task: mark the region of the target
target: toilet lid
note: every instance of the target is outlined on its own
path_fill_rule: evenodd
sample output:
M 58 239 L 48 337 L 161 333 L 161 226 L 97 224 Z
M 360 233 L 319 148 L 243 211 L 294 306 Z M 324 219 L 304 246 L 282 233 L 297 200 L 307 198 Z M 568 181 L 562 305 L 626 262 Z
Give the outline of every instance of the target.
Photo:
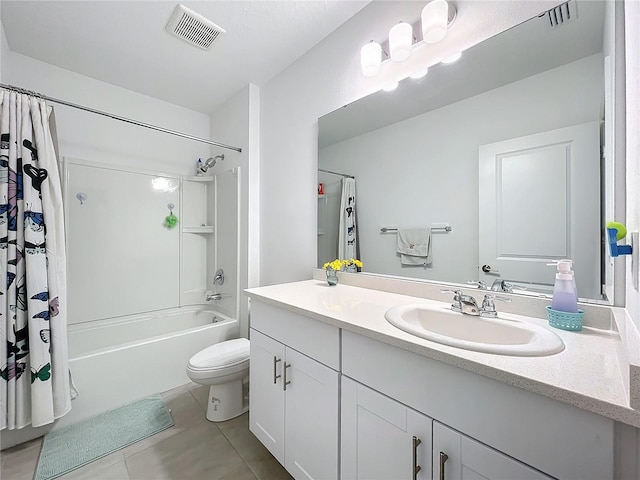
M 189 362 L 190 367 L 198 369 L 210 369 L 223 368 L 239 364 L 248 360 L 250 353 L 250 343 L 248 339 L 242 338 L 222 342 L 206 348 L 194 355 Z

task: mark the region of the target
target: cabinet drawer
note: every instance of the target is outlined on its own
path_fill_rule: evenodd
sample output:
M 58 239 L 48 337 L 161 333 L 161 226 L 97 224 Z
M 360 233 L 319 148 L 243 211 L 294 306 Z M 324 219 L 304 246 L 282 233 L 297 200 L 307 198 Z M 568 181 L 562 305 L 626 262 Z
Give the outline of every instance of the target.
M 250 318 L 251 328 L 261 332 L 337 371 L 340 369 L 340 331 L 337 327 L 264 303 L 251 299 L 251 314 Z

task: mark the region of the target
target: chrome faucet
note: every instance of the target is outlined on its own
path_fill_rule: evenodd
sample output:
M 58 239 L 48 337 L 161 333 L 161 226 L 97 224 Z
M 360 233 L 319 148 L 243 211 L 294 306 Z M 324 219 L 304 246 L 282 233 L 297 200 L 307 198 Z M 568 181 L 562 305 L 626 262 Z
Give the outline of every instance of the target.
M 487 286 L 485 282 L 481 280 L 479 281 L 471 280 L 466 282 L 468 283 L 466 284 L 475 285 L 476 285 L 478 289 L 487 290 Z
M 475 316 L 480 315 L 480 310 L 474 297 L 469 295 L 463 295 L 460 290 L 441 289 L 441 293 L 454 293 L 453 302 L 451 308 L 453 311 Z
M 495 308 L 495 300 L 507 302 L 511 302 L 511 299 L 490 294 L 485 294 L 482 305 L 483 306 L 479 307 L 474 296 L 462 294 L 460 290 L 441 289 L 441 293 L 454 293 L 453 302 L 451 306 L 451 310 L 464 314 L 476 316 L 485 316 L 494 318 L 497 317 L 497 312 Z
M 215 301 L 220 300 L 222 299 L 222 295 L 219 293 L 207 293 L 206 300 L 207 301 Z
M 516 285 L 508 282 L 504 280 L 495 279 L 491 287 L 491 291 L 499 291 L 509 293 L 513 293 L 514 288 L 521 290 L 526 290 L 526 287 L 520 285 Z

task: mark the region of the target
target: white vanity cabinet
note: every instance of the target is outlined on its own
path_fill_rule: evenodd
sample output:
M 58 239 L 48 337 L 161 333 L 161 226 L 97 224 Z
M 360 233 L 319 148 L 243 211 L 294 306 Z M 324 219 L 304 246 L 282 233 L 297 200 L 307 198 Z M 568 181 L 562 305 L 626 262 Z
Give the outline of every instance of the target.
M 504 480 L 508 479 L 527 480 L 552 480 L 552 478 L 537 471 L 452 429 L 437 422 L 433 422 L 433 479 L 456 480 Z
M 431 478 L 432 428 L 432 419 L 417 412 L 393 400 L 350 379 L 343 377 L 341 387 L 341 480 L 427 480 Z
M 250 429 L 288 471 L 296 478 L 327 480 L 338 478 L 339 384 L 339 329 L 263 303 L 252 301 L 251 308 L 252 327 L 250 336 L 251 346 L 250 371 Z

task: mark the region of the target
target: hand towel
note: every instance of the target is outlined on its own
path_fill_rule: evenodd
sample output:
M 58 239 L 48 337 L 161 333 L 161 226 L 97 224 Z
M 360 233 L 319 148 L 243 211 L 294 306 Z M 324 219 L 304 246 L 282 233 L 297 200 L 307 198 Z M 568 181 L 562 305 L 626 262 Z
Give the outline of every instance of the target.
M 425 266 L 432 263 L 431 246 L 431 231 L 427 228 L 398 228 L 397 233 L 397 251 L 400 255 L 402 265 L 418 265 Z

